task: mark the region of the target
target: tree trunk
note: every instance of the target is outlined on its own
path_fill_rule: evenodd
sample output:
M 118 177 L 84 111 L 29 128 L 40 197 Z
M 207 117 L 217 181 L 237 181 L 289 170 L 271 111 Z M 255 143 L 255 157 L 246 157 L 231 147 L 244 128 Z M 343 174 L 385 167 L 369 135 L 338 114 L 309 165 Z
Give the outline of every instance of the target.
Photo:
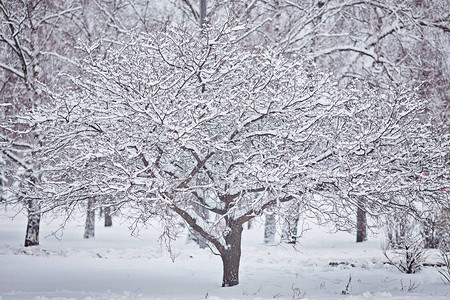
M 436 238 L 436 229 L 435 222 L 430 218 L 426 218 L 422 223 L 422 228 L 421 233 L 424 238 L 424 248 L 427 249 L 434 249 L 438 248 L 439 242 Z
M 105 227 L 111 227 L 112 225 L 112 224 L 111 207 L 105 207 L 104 210 L 105 223 Z
M 281 240 L 286 243 L 290 243 L 295 244 L 297 240 L 297 236 L 299 217 L 300 206 L 298 203 L 294 203 L 294 204 L 290 206 L 288 211 L 288 215 L 285 219 L 282 230 Z
M 363 206 L 363 201 L 359 199 L 358 203 L 357 212 L 357 235 L 356 242 L 363 242 L 367 240 L 367 235 L 366 230 L 367 224 L 366 213 L 364 209 L 362 208 Z
M 186 242 L 193 241 L 198 245 L 200 249 L 204 249 L 208 247 L 207 240 L 202 236 L 194 230 L 190 230 L 188 234 L 187 240 L 188 241 Z
M 40 219 L 41 215 L 40 214 L 40 205 L 37 200 L 29 200 L 28 203 L 28 221 L 27 225 L 26 236 L 24 246 L 26 247 L 39 245 L 39 239 Z
M 200 0 L 200 26 L 203 30 L 206 23 L 206 0 Z
M 264 237 L 264 244 L 273 244 L 275 243 L 276 225 L 276 219 L 275 214 L 266 214 L 265 226 Z
M 95 234 L 95 211 L 94 207 L 95 201 L 92 197 L 88 202 L 87 209 L 87 214 L 86 218 L 85 227 L 84 237 L 85 239 L 89 238 L 93 238 Z
M 242 225 L 238 226 L 231 226 L 230 229 L 231 231 L 225 236 L 225 240 L 227 245 L 220 253 L 222 259 L 223 265 L 223 276 L 222 287 L 230 287 L 239 284 L 239 271 L 241 252 L 241 237 L 243 229 Z
M 189 232 L 188 239 L 188 240 L 192 240 L 198 244 L 200 248 L 200 249 L 204 249 L 208 247 L 208 241 L 201 235 L 194 230 L 194 232 Z M 203 220 L 208 220 L 209 218 L 209 210 L 201 206 L 197 205 L 194 208 L 196 212 Z
M 297 233 L 298 229 L 299 215 L 296 215 L 298 216 L 287 218 L 286 218 L 284 223 L 283 226 L 281 240 L 286 243 L 295 244 L 297 240 Z
M 248 221 L 247 224 L 247 229 L 249 229 L 249 230 L 253 228 L 253 219 L 252 219 Z
M 3 186 L 2 175 L 0 172 L 0 203 L 3 202 Z
M 187 239 L 189 241 L 193 241 L 198 244 L 198 245 L 200 249 L 204 249 L 208 247 L 208 241 L 202 235 L 195 231 L 195 229 L 189 231 Z M 197 214 L 204 220 L 208 220 L 209 218 L 209 211 L 205 208 L 195 204 L 194 208 Z

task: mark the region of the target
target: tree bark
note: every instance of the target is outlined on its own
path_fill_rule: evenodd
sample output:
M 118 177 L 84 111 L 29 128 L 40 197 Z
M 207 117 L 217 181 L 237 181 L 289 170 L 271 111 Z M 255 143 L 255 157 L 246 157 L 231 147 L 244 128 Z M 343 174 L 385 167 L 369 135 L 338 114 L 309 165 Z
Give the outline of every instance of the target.
M 297 203 L 293 203 L 295 204 L 291 205 L 288 211 L 288 216 L 285 218 L 282 230 L 281 239 L 283 242 L 288 243 L 295 244 L 297 240 L 297 236 L 299 217 L 300 205 Z
M 206 24 L 206 0 L 200 0 L 200 25 L 201 29 L 204 29 L 204 27 Z
M 87 213 L 86 217 L 85 228 L 84 237 L 85 239 L 92 238 L 95 236 L 95 211 L 94 207 L 95 201 L 92 197 L 88 202 L 87 209 Z
M 239 271 L 241 252 L 241 237 L 243 229 L 242 225 L 230 226 L 230 231 L 225 237 L 226 244 L 227 246 L 220 250 L 220 254 L 223 264 L 223 276 L 222 287 L 230 287 L 239 284 Z
M 3 186 L 2 175 L 0 172 L 0 203 L 3 202 L 3 196 L 2 198 L 3 194 Z
M 363 201 L 359 199 L 358 203 L 357 212 L 357 233 L 356 242 L 363 242 L 367 240 L 367 231 L 366 233 L 367 223 L 366 213 L 365 210 L 361 207 L 363 207 Z
M 264 237 L 264 244 L 273 244 L 275 243 L 276 225 L 276 219 L 275 214 L 266 214 L 265 226 Z
M 253 219 L 252 219 L 248 221 L 247 224 L 247 229 L 249 229 L 249 230 L 253 228 Z
M 204 249 L 208 247 L 208 242 L 206 238 L 204 237 L 194 229 L 193 233 L 190 231 L 188 235 L 188 240 L 197 243 L 200 249 Z M 195 207 L 195 211 L 196 211 L 198 215 L 200 215 L 202 219 L 207 220 L 209 219 L 209 211 L 203 207 L 196 205 Z
M 205 231 L 202 227 L 198 225 L 196 219 L 195 219 L 185 211 L 174 205 L 171 208 L 182 217 L 192 228 L 194 230 L 206 240 L 210 242 L 218 251 L 222 259 L 223 265 L 223 274 L 222 287 L 234 286 L 239 284 L 239 271 L 241 252 L 241 239 L 244 223 L 250 219 L 246 218 L 243 218 L 236 220 L 231 219 L 225 215 L 225 220 L 227 227 L 227 233 L 224 235 L 225 245 L 220 242 L 219 239 Z
M 297 240 L 297 233 L 298 229 L 299 215 L 296 215 L 298 216 L 287 218 L 286 218 L 283 226 L 281 240 L 286 243 L 295 244 Z
M 111 227 L 112 225 L 112 224 L 111 207 L 107 206 L 109 207 L 105 207 L 104 210 L 105 225 L 103 226 L 107 227 Z
M 41 218 L 40 211 L 40 205 L 37 200 L 29 200 L 28 203 L 28 220 L 25 241 L 24 246 L 26 247 L 39 245 L 39 240 L 40 218 Z

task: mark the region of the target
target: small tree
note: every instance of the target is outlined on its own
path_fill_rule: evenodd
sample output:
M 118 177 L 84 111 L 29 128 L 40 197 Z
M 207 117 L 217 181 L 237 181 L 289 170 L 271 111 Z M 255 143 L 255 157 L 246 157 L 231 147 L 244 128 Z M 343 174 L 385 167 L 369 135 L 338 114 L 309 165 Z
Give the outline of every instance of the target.
M 425 261 L 427 250 L 425 247 L 425 240 L 421 232 L 421 219 L 417 219 L 412 215 L 407 212 L 398 209 L 393 211 L 392 214 L 387 217 L 387 230 L 388 244 L 383 248 L 383 253 L 390 263 L 402 272 L 409 274 L 420 271 Z
M 5 203 L 20 202 L 27 212 L 28 219 L 24 246 L 30 246 L 39 245 L 39 233 L 41 214 L 41 201 L 28 192 L 40 184 L 40 166 L 37 153 L 43 149 L 40 129 L 34 114 L 39 107 L 45 104 L 49 96 L 46 92 L 48 87 L 54 85 L 56 81 L 55 70 L 61 66 L 54 58 L 44 56 L 47 50 L 61 47 L 61 40 L 56 37 L 61 35 L 61 18 L 71 14 L 74 10 L 69 3 L 59 6 L 51 1 L 0 1 L 0 79 L 2 83 L 1 91 L 0 116 L 0 149 L 1 161 L 6 160 L 6 171 L 2 175 L 8 179 L 9 190 Z
M 64 90 L 66 77 L 58 76 L 63 72 L 73 74 L 79 70 L 77 59 L 82 55 L 76 45 L 79 40 L 88 41 L 94 44 L 105 37 L 116 37 L 128 27 L 137 28 L 144 28 L 151 25 L 149 21 L 152 15 L 147 13 L 149 0 L 135 1 L 118 5 L 118 1 L 88 1 L 74 0 L 70 1 L 48 0 L 36 1 L 0 0 L 0 79 L 1 85 L 0 108 L 0 161 L 6 163 L 0 175 L 6 185 L 4 203 L 20 204 L 29 216 L 25 238 L 25 246 L 39 245 L 40 215 L 53 207 L 41 207 L 44 203 L 30 191 L 38 191 L 41 180 L 40 150 L 44 152 L 48 149 L 41 131 L 40 121 L 36 113 L 53 101 L 60 90 Z M 158 13 L 156 8 L 152 13 Z
M 386 249 L 383 250 L 383 253 L 390 263 L 403 273 L 411 274 L 420 271 L 425 261 L 426 255 L 426 249 L 424 248 L 423 241 L 419 235 L 415 236 L 407 236 L 403 238 L 400 244 L 396 245 L 394 249 L 390 252 Z

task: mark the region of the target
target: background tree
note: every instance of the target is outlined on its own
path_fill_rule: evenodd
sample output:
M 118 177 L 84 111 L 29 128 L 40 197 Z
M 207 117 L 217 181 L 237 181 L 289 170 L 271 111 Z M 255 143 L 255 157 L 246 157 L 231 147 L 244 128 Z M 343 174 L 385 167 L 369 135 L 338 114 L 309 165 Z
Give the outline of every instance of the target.
M 0 76 L 2 80 L 1 104 L 2 116 L 0 127 L 1 155 L 7 166 L 4 176 L 13 190 L 6 195 L 13 198 L 13 202 L 18 201 L 26 205 L 28 220 L 25 242 L 25 246 L 31 246 L 39 244 L 39 227 L 41 214 L 40 201 L 28 191 L 41 180 L 39 172 L 40 166 L 36 158 L 38 151 L 44 151 L 39 124 L 33 115 L 38 107 L 45 104 L 50 96 L 46 91 L 57 82 L 56 71 L 61 65 L 56 59 L 46 55 L 46 50 L 64 47 L 64 40 L 60 39 L 62 20 L 73 13 L 78 9 L 69 2 L 61 4 L 50 1 L 0 1 L 0 41 L 1 45 Z
M 61 74 L 76 74 L 79 70 L 79 60 L 83 55 L 80 49 L 83 45 L 96 45 L 98 53 L 104 51 L 130 28 L 139 28 L 146 31 L 155 22 L 153 18 L 164 8 L 159 1 L 116 1 L 74 0 L 61 2 L 52 0 L 32 1 L 0 1 L 0 71 L 1 85 L 0 112 L 0 160 L 5 164 L 1 177 L 8 185 L 4 195 L 5 199 L 4 203 L 14 205 L 18 203 L 24 203 L 29 217 L 25 245 L 30 246 L 39 244 L 38 236 L 41 213 L 40 201 L 27 191 L 40 180 L 41 167 L 36 158 L 38 152 L 48 150 L 41 136 L 40 123 L 35 114 L 39 106 L 45 106 L 65 88 L 67 83 Z
M 450 98 L 447 89 L 449 77 L 447 36 L 450 29 L 447 7 L 448 3 L 440 1 L 418 1 L 412 0 L 389 3 L 382 1 L 324 1 L 320 0 L 300 1 L 281 1 L 261 2 L 235 1 L 231 4 L 226 1 L 215 1 L 210 5 L 208 15 L 210 20 L 226 20 L 242 27 L 247 32 L 240 37 L 250 48 L 262 43 L 275 45 L 278 52 L 300 54 L 313 60 L 320 69 L 329 71 L 342 87 L 346 87 L 355 78 L 370 82 L 371 85 L 385 88 L 391 85 L 402 85 L 407 82 L 412 86 L 416 86 L 421 97 L 429 99 L 426 111 L 422 116 L 424 124 L 430 122 L 436 135 L 449 135 L 448 109 Z M 353 212 L 357 221 L 360 234 L 365 230 L 367 220 L 363 196 Z M 196 20 L 198 13 L 192 6 L 192 1 L 177 1 L 187 19 Z
M 420 95 L 431 100 L 427 104 L 427 113 L 422 115 L 424 124 L 431 122 L 434 126 L 430 130 L 435 131 L 436 135 L 449 135 L 448 108 L 450 100 L 447 90 L 449 74 L 446 36 L 449 31 L 448 13 L 445 8 L 449 3 L 432 1 L 402 1 L 388 4 L 384 1 L 278 1 L 278 6 L 272 8 L 283 15 L 280 33 L 272 38 L 279 41 L 281 47 L 285 47 L 287 51 L 300 52 L 314 60 L 319 66 L 333 73 L 342 86 L 346 86 L 351 78 L 358 78 L 380 87 L 408 82 L 413 86 L 417 86 Z M 362 241 L 366 225 L 366 213 L 364 209 L 364 198 L 361 198 L 356 213 L 358 225 L 357 229 Z

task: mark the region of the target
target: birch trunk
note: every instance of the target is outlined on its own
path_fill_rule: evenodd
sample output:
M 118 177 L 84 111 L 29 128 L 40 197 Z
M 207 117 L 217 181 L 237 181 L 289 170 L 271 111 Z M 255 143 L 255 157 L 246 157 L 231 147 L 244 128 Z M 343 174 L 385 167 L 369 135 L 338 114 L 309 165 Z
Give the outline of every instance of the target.
M 265 226 L 264 237 L 264 244 L 273 244 L 275 243 L 276 225 L 276 219 L 275 214 L 266 214 Z
M 285 219 L 283 226 L 281 240 L 286 243 L 295 244 L 297 240 L 298 225 L 299 219 L 299 215 Z
M 87 208 L 87 212 L 85 226 L 84 237 L 85 239 L 92 238 L 95 236 L 95 211 L 94 207 L 95 201 L 92 197 L 88 202 Z
M 36 200 L 29 200 L 28 203 L 28 220 L 25 240 L 24 247 L 40 245 L 39 244 L 39 236 L 40 220 L 41 216 L 40 211 L 40 205 L 38 201 Z

